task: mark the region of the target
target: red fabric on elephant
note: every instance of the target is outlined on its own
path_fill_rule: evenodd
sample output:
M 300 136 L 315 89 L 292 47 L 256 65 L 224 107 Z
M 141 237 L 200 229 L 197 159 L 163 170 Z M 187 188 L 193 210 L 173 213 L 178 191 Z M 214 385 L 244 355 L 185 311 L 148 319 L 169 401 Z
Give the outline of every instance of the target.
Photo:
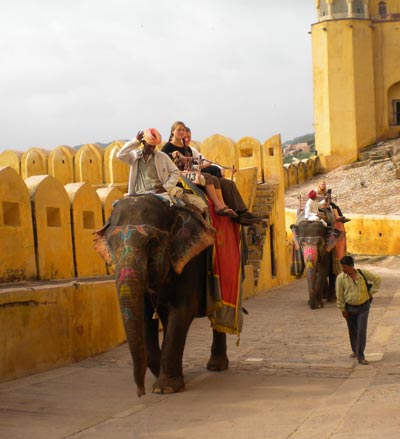
M 242 328 L 241 298 L 242 294 L 241 251 L 240 228 L 238 224 L 232 222 L 230 218 L 215 214 L 213 203 L 209 200 L 209 210 L 213 226 L 217 231 L 212 260 L 213 268 L 214 291 L 216 295 L 216 306 L 213 313 L 209 317 L 212 323 L 212 327 L 218 331 L 230 333 L 239 334 Z

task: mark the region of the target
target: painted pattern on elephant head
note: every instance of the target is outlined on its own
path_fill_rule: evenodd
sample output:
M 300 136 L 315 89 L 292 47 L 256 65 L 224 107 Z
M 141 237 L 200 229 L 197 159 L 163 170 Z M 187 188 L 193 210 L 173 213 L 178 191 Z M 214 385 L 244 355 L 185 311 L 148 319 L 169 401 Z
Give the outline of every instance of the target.
M 314 285 L 316 277 L 316 269 L 318 262 L 319 257 L 319 253 L 321 249 L 325 242 L 319 237 L 301 237 L 299 241 L 301 245 L 304 259 L 305 269 L 307 274 L 307 278 L 310 292 L 314 290 Z
M 116 249 L 115 256 L 117 263 L 121 271 L 125 265 L 128 269 L 131 266 L 132 260 L 138 260 L 142 254 L 141 250 L 137 248 L 132 246 L 131 241 L 133 234 L 137 233 L 148 239 L 149 235 L 143 225 L 125 225 L 123 226 L 119 226 L 111 227 L 109 235 L 111 237 L 117 235 L 120 239 L 121 245 Z

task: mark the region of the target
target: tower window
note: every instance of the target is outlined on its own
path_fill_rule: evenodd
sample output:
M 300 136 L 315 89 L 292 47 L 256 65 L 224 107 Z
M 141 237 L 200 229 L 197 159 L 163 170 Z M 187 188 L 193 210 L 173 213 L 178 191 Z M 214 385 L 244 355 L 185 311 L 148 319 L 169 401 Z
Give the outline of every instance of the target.
M 333 14 L 343 14 L 347 15 L 347 13 L 348 9 L 346 0 L 336 0 L 333 4 Z
M 319 7 L 320 11 L 320 16 L 325 17 L 327 14 L 327 7 L 326 0 L 321 0 L 320 3 Z
M 355 0 L 353 4 L 353 11 L 358 14 L 363 14 L 365 13 L 364 2 L 361 0 Z
M 378 14 L 379 14 L 381 18 L 385 18 L 387 15 L 387 7 L 385 2 L 384 1 L 380 1 L 378 5 Z
M 400 125 L 400 100 L 395 100 L 393 101 L 394 113 L 394 125 Z

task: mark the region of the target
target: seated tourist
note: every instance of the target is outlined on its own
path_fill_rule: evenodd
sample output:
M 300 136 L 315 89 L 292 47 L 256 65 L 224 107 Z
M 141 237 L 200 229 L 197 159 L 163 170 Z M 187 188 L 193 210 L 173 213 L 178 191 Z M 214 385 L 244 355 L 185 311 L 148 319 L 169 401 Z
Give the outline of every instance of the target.
M 316 200 L 317 194 L 315 190 L 311 190 L 307 195 L 308 199 L 305 205 L 304 210 L 304 216 L 307 221 L 321 221 L 326 228 L 329 225 L 322 219 L 322 215 L 319 211 L 320 206 L 325 206 L 326 200 L 324 199 L 319 202 Z
M 262 218 L 256 216 L 249 212 L 240 194 L 234 181 L 224 178 L 224 168 L 208 160 L 202 156 L 196 148 L 190 146 L 193 158 L 201 169 L 204 176 L 211 175 L 219 181 L 213 184 L 219 184 L 223 198 L 228 206 L 237 214 L 237 217 L 232 220 L 242 225 L 250 225 L 262 222 Z M 186 127 L 186 135 L 184 139 L 186 145 L 189 145 L 191 141 L 191 132 L 190 128 Z M 218 169 L 221 172 L 218 174 Z
M 332 193 L 331 189 L 327 189 L 326 181 L 325 180 L 321 180 L 318 185 L 317 190 L 316 188 L 317 196 L 317 201 L 320 201 L 329 197 L 329 201 L 328 199 L 329 204 L 332 209 L 333 214 L 336 220 L 340 222 L 345 223 L 351 220 L 343 216 L 342 212 L 339 206 L 332 201 Z
M 191 168 L 193 157 L 191 148 L 186 145 L 185 140 L 186 128 L 183 122 L 177 121 L 172 124 L 169 140 L 163 147 L 162 151 L 169 156 L 183 173 L 188 169 Z M 226 205 L 224 198 L 222 194 L 221 187 L 219 180 L 211 175 L 204 175 L 205 183 L 204 190 L 213 203 L 216 215 L 227 216 L 231 218 L 237 218 L 239 215 Z

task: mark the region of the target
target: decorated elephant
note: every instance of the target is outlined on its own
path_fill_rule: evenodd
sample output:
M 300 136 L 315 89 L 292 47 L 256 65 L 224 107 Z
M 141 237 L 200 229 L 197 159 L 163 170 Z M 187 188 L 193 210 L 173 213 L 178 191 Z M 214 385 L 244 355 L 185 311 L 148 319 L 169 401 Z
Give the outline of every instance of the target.
M 296 225 L 291 225 L 294 241 L 294 249 L 301 257 L 301 264 L 297 264 L 297 273 L 291 273 L 301 277 L 305 268 L 306 271 L 309 294 L 309 299 L 308 303 L 311 309 L 323 308 L 323 298 L 329 301 L 336 301 L 335 288 L 335 282 L 336 276 L 340 271 L 335 252 L 335 246 L 338 240 L 342 238 L 341 233 L 326 227 L 319 221 L 301 221 Z
M 187 333 L 194 317 L 205 316 L 207 280 L 207 248 L 214 243 L 215 231 L 202 217 L 186 207 L 171 206 L 159 197 L 154 195 L 140 195 L 119 200 L 111 215 L 110 225 L 99 233 L 95 241 L 95 248 L 114 270 L 121 311 L 129 347 L 133 361 L 133 371 L 139 397 L 145 394 L 144 380 L 147 366 L 156 377 L 152 393 L 170 393 L 182 391 L 185 387 L 182 368 L 182 359 Z M 218 371 L 227 369 L 229 362 L 226 352 L 226 334 L 213 330 L 213 340 L 210 358 L 207 365 L 208 369 Z M 159 343 L 159 317 L 164 331 L 161 349 Z

